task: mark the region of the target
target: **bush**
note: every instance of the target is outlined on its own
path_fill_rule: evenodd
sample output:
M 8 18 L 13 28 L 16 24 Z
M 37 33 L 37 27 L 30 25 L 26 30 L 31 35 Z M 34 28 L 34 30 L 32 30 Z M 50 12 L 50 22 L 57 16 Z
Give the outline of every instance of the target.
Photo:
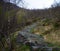
M 60 24 L 59 23 L 55 23 L 53 24 L 54 28 L 56 28 L 60 27 Z

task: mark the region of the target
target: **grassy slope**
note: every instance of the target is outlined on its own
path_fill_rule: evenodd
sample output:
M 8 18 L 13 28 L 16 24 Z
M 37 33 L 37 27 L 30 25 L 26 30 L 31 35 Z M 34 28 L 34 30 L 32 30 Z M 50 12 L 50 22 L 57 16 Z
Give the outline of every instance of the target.
M 34 29 L 34 30 L 30 31 L 34 33 L 39 33 L 39 34 L 42 34 L 44 36 L 46 42 L 48 42 L 49 46 L 51 45 L 52 46 L 54 45 L 55 46 L 56 45 L 56 46 L 60 46 L 60 29 L 59 29 L 60 27 L 59 26 L 60 26 L 60 22 L 57 22 L 55 18 L 53 18 L 51 20 L 46 18 L 46 20 L 42 20 L 38 26 L 39 26 Z M 17 16 L 17 23 L 20 24 L 23 21 L 23 23 L 25 23 L 29 21 L 29 19 L 27 19 L 29 17 L 25 18 L 27 15 L 24 9 L 23 9 L 20 10 L 16 13 L 16 16 Z M 14 13 L 14 10 L 12 10 L 9 12 L 9 15 L 12 15 L 11 13 Z M 39 19 L 37 18 L 37 20 Z M 34 11 L 31 11 L 34 12 Z M 29 12 L 28 13 L 29 13 Z M 34 14 L 34 13 L 33 14 Z M 30 18 L 30 17 L 29 18 Z M 31 18 L 32 18 L 32 17 Z M 34 18 L 35 19 L 35 18 Z M 32 20 L 32 19 L 31 20 Z M 51 44 L 50 44 L 51 43 Z
M 60 27 L 59 27 L 60 25 L 58 25 L 59 24 L 59 22 L 57 22 L 58 24 L 56 26 L 55 19 L 53 19 L 49 21 L 49 20 L 44 20 L 40 22 L 40 24 L 38 25 L 38 27 L 37 27 L 33 30 L 32 28 L 31 32 L 36 33 L 36 34 L 39 33 L 39 34 L 42 34 L 44 36 L 45 40 L 49 44 L 49 46 L 60 46 Z M 29 18 L 30 18 L 30 21 L 32 22 L 31 20 L 35 19 L 35 17 L 33 17 L 33 19 L 32 19 L 32 17 L 27 17 L 27 18 L 25 18 L 28 14 L 25 13 L 24 9 L 22 10 L 19 9 L 19 11 L 15 13 L 16 9 L 12 9 L 13 10 L 7 11 L 5 12 L 5 17 L 4 17 L 7 21 L 8 17 L 13 17 L 16 14 L 17 22 L 18 24 L 25 23 L 29 21 Z M 15 35 L 16 33 L 14 32 L 14 35 L 12 34 L 11 40 L 12 40 L 12 44 L 13 44 L 13 46 L 15 46 L 16 44 L 15 44 Z M 15 49 L 17 51 L 20 51 L 21 50 L 21 51 L 24 51 L 24 50 L 26 46 L 23 45 L 23 47 L 21 47 L 21 49 L 20 49 L 20 46 L 19 49 L 17 47 L 14 47 L 14 48 L 17 48 L 17 50 Z M 0 5 L 0 11 L 1 11 L 0 14 L 1 14 L 2 11 L 2 6 Z M 34 16 L 36 15 L 33 13 Z M 37 15 L 37 17 L 39 16 Z M 38 14 L 38 11 L 37 11 Z M 32 14 L 30 15 L 31 16 Z M 38 18 L 37 19 L 38 20 Z M 33 12 L 33 11 L 32 11 Z M 39 17 L 40 17 L 40 16 Z M 24 21 L 24 22 L 23 21 Z M 18 33 L 17 33 L 18 34 Z M 24 49 L 23 48 L 24 48 Z M 22 50 L 21 49 L 22 49 Z
M 50 20 L 49 18 L 49 22 L 46 18 L 45 20 L 39 22 L 41 23 L 35 28 L 34 29 L 32 32 L 32 33 L 39 34 L 43 35 L 46 42 L 48 42 L 49 46 L 54 46 L 52 45 L 56 46 L 60 46 L 60 22 L 55 21 L 57 20 L 53 21 L 53 19 Z M 51 43 L 51 44 L 50 45 L 50 43 Z

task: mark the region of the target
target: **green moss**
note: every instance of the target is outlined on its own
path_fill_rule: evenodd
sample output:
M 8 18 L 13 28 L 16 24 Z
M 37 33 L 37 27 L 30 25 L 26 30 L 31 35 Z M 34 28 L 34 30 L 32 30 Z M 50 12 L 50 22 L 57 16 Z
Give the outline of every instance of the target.
M 19 31 L 12 33 L 10 37 L 11 39 L 11 43 L 14 49 L 12 50 L 19 51 L 30 51 L 30 47 L 22 44 L 22 43 L 18 45 L 16 42 L 16 38 L 18 34 Z M 8 50 L 8 48 L 5 49 Z
M 34 28 L 31 28 L 30 32 L 33 33 L 34 32 Z
M 7 10 L 5 14 L 6 17 L 13 17 L 11 16 L 15 15 L 15 10 L 11 10 L 9 11 Z
M 52 47 L 56 45 L 48 42 L 47 43 L 48 47 Z
M 20 11 L 17 12 L 17 24 L 19 24 L 23 21 L 28 21 L 24 19 L 26 19 L 25 16 L 25 12 L 20 10 Z

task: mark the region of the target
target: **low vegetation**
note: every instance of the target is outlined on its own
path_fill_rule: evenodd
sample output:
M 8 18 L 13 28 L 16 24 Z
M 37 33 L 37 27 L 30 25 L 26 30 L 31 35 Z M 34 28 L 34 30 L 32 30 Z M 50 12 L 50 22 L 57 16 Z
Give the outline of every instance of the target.
M 13 51 L 29 51 L 30 47 L 27 46 L 22 44 L 21 45 L 17 45 L 16 42 L 16 37 L 18 33 L 18 31 L 22 30 L 25 26 L 32 24 L 35 22 L 40 22 L 38 26 L 34 28 L 32 28 L 30 32 L 33 33 L 38 34 L 43 36 L 45 40 L 46 43 L 47 41 L 47 45 L 51 47 L 54 47 L 52 46 L 56 47 L 60 47 L 60 3 L 59 3 L 55 5 L 57 6 L 53 5 L 54 6 L 48 9 L 42 9 L 38 10 L 40 9 L 34 10 L 35 9 L 31 10 L 22 8 L 20 8 L 14 4 L 5 2 L 2 0 L 0 0 L 0 51 L 10 51 L 8 50 Z

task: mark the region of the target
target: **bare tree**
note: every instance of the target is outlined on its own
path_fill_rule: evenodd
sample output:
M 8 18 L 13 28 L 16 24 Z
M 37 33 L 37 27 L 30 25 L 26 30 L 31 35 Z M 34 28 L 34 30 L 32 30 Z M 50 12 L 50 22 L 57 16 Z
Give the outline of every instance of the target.
M 0 5 L 3 5 L 1 6 L 2 9 L 0 9 L 1 12 L 0 12 L 1 14 L 0 14 L 0 43 L 2 45 L 2 51 L 7 51 L 5 50 L 5 44 L 4 43 L 6 41 L 9 45 L 8 45 L 9 51 L 12 51 L 12 44 L 11 44 L 11 40 L 10 40 L 10 31 L 9 30 L 10 28 L 9 27 L 10 27 L 10 24 L 11 22 L 10 22 L 10 16 L 9 17 L 5 17 L 5 12 L 10 10 L 8 10 L 10 8 L 10 5 L 9 4 L 12 4 L 10 3 L 12 0 L 0 0 Z M 20 3 L 22 0 L 14 0 L 15 5 L 16 3 Z M 9 5 L 8 7 L 6 8 L 6 3 L 9 3 L 8 5 Z M 14 13 L 16 15 L 17 12 L 18 10 L 14 11 Z M 12 19 L 15 20 L 15 17 Z M 6 18 L 8 19 L 6 20 Z M 5 40 L 3 40 L 4 38 Z M 9 8 L 7 9 L 7 8 Z M 13 6 L 14 7 L 14 6 Z M 6 38 L 6 39 L 5 39 Z
M 52 6 L 54 8 L 55 7 L 59 7 L 60 6 L 60 2 L 58 2 L 55 0 L 54 1 L 54 2 Z
M 11 2 L 15 4 L 18 4 L 22 2 L 24 0 L 0 0 L 1 1 L 7 2 Z

